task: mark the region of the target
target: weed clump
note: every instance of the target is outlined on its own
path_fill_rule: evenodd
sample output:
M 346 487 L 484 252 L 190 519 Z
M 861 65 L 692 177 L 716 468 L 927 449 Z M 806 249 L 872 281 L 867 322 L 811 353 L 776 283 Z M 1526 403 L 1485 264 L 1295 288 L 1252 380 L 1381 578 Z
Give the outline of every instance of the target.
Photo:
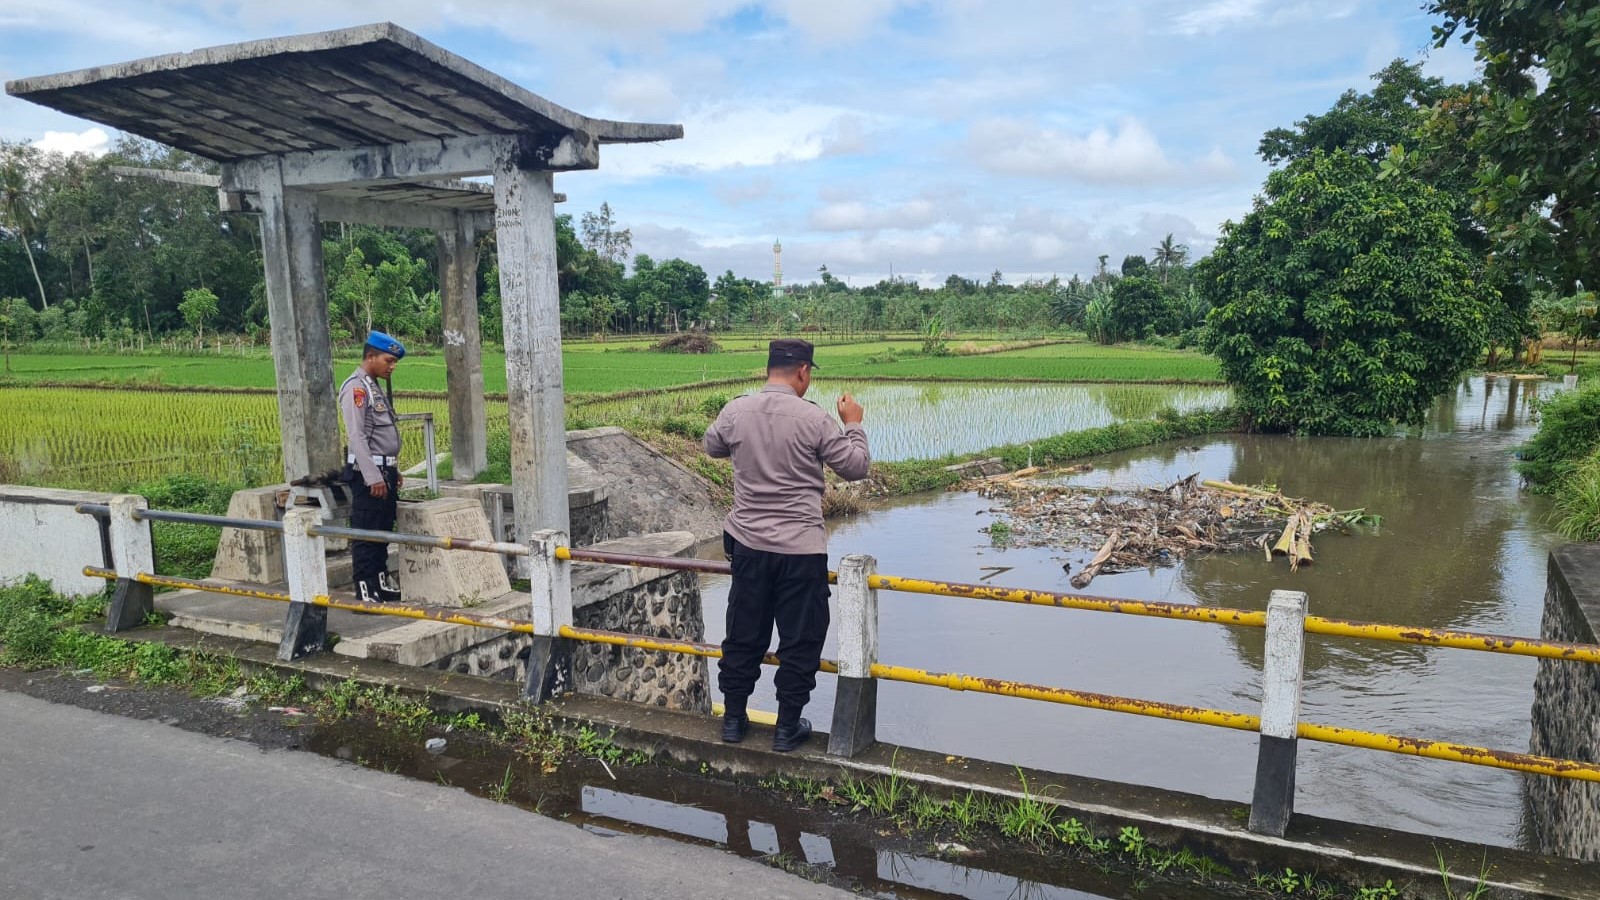
M 706 354 L 719 352 L 721 347 L 704 332 L 692 331 L 671 336 L 652 345 L 652 351 L 692 354 Z

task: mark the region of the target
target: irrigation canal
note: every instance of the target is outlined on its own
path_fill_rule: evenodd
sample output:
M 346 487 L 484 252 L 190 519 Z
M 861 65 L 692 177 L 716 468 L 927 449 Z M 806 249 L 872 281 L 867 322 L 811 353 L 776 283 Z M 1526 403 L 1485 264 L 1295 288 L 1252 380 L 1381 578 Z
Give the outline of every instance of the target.
M 1285 494 L 1382 514 L 1382 528 L 1362 534 L 1318 536 L 1315 564 L 1295 572 L 1254 552 L 1189 559 L 1173 566 L 1099 577 L 1083 594 L 1263 609 L 1273 588 L 1306 591 L 1311 614 L 1537 637 L 1549 550 L 1561 542 L 1547 522 L 1548 502 L 1520 491 L 1511 453 L 1533 432 L 1531 398 L 1559 387 L 1541 382 L 1477 377 L 1439 402 L 1418 434 L 1384 440 L 1230 435 L 1109 455 L 1076 483 L 1163 485 L 1190 474 L 1248 484 L 1277 484 Z M 881 661 L 1243 712 L 1258 712 L 1264 634 L 1260 630 L 1079 611 L 881 592 Z M 887 682 L 880 686 L 878 737 L 891 743 L 1249 802 L 1257 738 L 1243 732 Z M 1529 658 L 1310 636 L 1306 660 L 1303 720 L 1526 752 L 1536 663 Z M 1296 811 L 1503 846 L 1525 846 L 1521 778 L 1517 773 L 1301 741 Z M 1064 562 L 1077 571 L 1094 551 L 993 548 L 982 529 L 997 518 L 988 500 L 966 492 L 893 501 L 832 525 L 832 563 L 846 552 L 871 553 L 883 572 L 974 583 L 1006 565 L 986 583 L 1070 592 Z M 726 577 L 704 576 L 708 641 L 721 640 Z M 832 680 L 823 675 L 807 715 L 816 723 L 830 721 Z M 762 679 L 751 705 L 774 710 L 770 678 Z

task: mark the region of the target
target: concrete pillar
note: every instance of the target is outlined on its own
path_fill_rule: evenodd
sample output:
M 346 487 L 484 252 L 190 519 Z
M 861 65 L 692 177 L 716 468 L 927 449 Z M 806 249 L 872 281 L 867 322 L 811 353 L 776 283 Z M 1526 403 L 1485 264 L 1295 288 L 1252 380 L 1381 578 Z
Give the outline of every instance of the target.
M 869 587 L 869 577 L 875 573 L 875 557 L 853 553 L 840 560 L 838 575 L 838 633 L 839 671 L 827 754 L 835 756 L 854 757 L 875 743 L 876 706 L 878 682 L 871 677 L 871 667 L 876 661 L 878 645 L 878 591 Z
M 1248 827 L 1251 832 L 1281 837 L 1285 834 L 1293 809 L 1297 747 L 1297 729 L 1303 673 L 1307 595 L 1301 592 L 1276 590 L 1271 593 L 1268 607 L 1263 678 L 1263 693 L 1257 770 Z
M 477 302 L 476 279 L 478 256 L 472 224 L 468 217 L 458 216 L 456 229 L 438 232 L 437 239 L 442 300 L 442 324 L 447 372 L 448 409 L 450 418 L 452 471 L 456 480 L 470 480 L 486 468 L 486 422 L 480 324 Z
M 154 611 L 152 586 L 134 580 L 140 573 L 153 574 L 155 570 L 150 522 L 136 518 L 136 512 L 147 508 L 147 500 L 137 495 L 119 495 L 110 500 L 109 528 L 113 566 L 118 576 L 112 599 L 107 607 L 105 631 L 112 633 L 138 627 L 144 624 L 147 615 Z
M 280 161 L 275 158 L 261 164 L 260 195 L 263 256 L 277 387 L 285 480 L 292 481 L 309 476 L 319 476 L 340 468 L 343 461 L 332 365 L 321 231 L 315 193 L 283 187 Z
M 531 619 L 534 626 L 524 693 L 525 698 L 537 704 L 570 690 L 571 652 L 570 641 L 559 636 L 561 628 L 573 624 L 571 562 L 555 558 L 555 550 L 568 546 L 568 535 L 559 529 L 534 532 L 528 544 L 532 552 L 526 557 L 530 564 Z
M 320 507 L 298 506 L 285 511 L 283 522 L 283 534 L 285 567 L 291 601 L 277 655 L 280 660 L 289 661 L 325 650 L 327 638 L 327 608 L 310 603 L 317 597 L 326 597 L 329 591 L 324 537 L 312 533 L 312 529 L 322 523 L 324 512 Z
M 519 155 L 513 147 L 495 162 L 496 226 L 507 372 L 511 470 L 517 533 L 528 536 L 543 530 L 569 532 L 559 301 L 555 239 L 553 178 L 551 173 L 521 169 Z

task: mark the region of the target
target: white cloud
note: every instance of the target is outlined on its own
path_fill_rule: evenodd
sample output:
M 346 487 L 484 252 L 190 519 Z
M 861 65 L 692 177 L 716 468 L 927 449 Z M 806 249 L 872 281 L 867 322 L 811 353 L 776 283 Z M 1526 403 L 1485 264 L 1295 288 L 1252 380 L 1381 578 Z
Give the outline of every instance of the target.
M 1177 33 L 1187 35 L 1211 35 L 1231 26 L 1251 21 L 1257 17 L 1266 0 L 1216 0 L 1206 6 L 1179 16 L 1174 24 L 1173 30 Z
M 733 183 L 718 184 L 713 189 L 718 199 L 730 206 L 739 206 L 767 200 L 774 192 L 774 183 L 771 178 L 757 177 Z
M 967 145 L 975 163 L 993 171 L 1012 175 L 1072 179 L 1091 182 L 1131 183 L 1171 178 L 1177 168 L 1170 162 L 1155 137 L 1137 119 L 1127 118 L 1114 131 L 1100 125 L 1082 137 L 1011 119 L 991 119 L 977 124 L 970 130 Z
M 814 105 L 791 105 L 777 99 L 767 104 L 755 98 L 738 103 L 704 107 L 686 112 L 682 118 L 685 138 L 661 144 L 606 148 L 602 167 L 614 175 L 637 177 L 651 174 L 704 172 L 739 167 L 759 167 L 812 160 L 822 156 L 837 121 L 851 112 L 838 107 Z
M 680 102 L 669 80 L 663 74 L 651 72 L 626 72 L 617 75 L 608 81 L 606 92 L 606 102 L 619 118 L 630 119 L 659 120 L 669 119 L 676 115 L 680 106 Z
M 108 151 L 110 146 L 110 136 L 99 127 L 92 127 L 80 132 L 46 131 L 42 138 L 34 142 L 34 146 L 44 151 L 69 155 L 84 153 L 98 157 Z
M 793 26 L 810 39 L 817 42 L 849 41 L 862 37 L 881 19 L 890 15 L 899 7 L 912 5 L 912 0 L 776 0 L 771 4 Z
M 823 231 L 874 230 L 887 229 L 914 229 L 934 224 L 941 219 L 941 209 L 928 199 L 916 199 L 893 205 L 870 204 L 857 200 L 827 203 L 813 210 L 807 220 L 811 227 Z

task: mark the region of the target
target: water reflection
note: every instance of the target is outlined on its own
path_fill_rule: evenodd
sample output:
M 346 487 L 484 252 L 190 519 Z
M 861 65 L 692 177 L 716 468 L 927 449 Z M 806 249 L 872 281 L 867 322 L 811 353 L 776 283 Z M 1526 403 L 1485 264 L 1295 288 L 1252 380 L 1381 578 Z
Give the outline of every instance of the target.
M 1081 483 L 1159 485 L 1189 475 L 1277 485 L 1287 493 L 1345 508 L 1364 507 L 1385 517 L 1377 533 L 1318 536 L 1315 563 L 1291 575 L 1285 563 L 1251 553 L 1195 558 L 1176 566 L 1097 578 L 1091 594 L 1262 609 L 1274 588 L 1306 591 L 1313 614 L 1523 635 L 1538 635 L 1546 553 L 1560 540 L 1544 523 L 1547 501 L 1521 493 L 1510 455 L 1532 432 L 1529 401 L 1548 385 L 1477 377 L 1437 404 L 1426 426 L 1400 438 L 1355 440 L 1237 435 L 1109 455 Z M 883 593 L 880 657 L 886 662 L 1247 712 L 1258 710 L 1262 632 L 1075 611 Z M 900 684 L 880 687 L 880 737 L 914 746 L 1245 801 L 1250 795 L 1256 740 L 1245 733 Z M 1312 638 L 1306 651 L 1305 720 L 1515 750 L 1527 747 L 1535 662 L 1515 657 L 1363 641 Z M 1299 809 L 1313 814 L 1500 844 L 1516 843 L 1521 829 L 1520 776 L 1513 773 L 1310 743 L 1301 749 Z M 833 526 L 832 553 L 871 552 L 883 572 L 973 582 L 992 564 L 1014 567 L 989 583 L 1069 591 L 1066 571 L 1082 566 L 1092 550 L 993 549 L 979 530 L 994 519 L 987 502 L 971 494 L 945 494 L 892 504 Z M 706 580 L 708 639 L 719 640 L 726 585 L 716 578 Z M 822 679 L 809 716 L 818 723 L 830 717 L 832 680 Z M 775 709 L 768 679 L 758 688 L 757 705 Z
M 954 453 L 969 453 L 1005 444 L 1025 442 L 1068 432 L 1152 417 L 1167 407 L 1182 412 L 1227 405 L 1230 394 L 1225 388 L 1153 385 L 1044 385 L 935 383 L 931 384 L 831 381 L 816 387 L 822 407 L 832 410 L 831 398 L 848 389 L 867 409 L 875 460 L 884 461 L 941 457 Z

